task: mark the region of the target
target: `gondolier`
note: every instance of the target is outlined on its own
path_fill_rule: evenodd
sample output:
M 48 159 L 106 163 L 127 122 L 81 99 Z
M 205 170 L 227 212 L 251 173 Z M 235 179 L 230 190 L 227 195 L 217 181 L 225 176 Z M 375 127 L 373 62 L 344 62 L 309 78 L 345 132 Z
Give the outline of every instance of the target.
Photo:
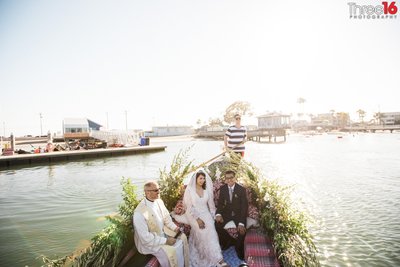
M 230 149 L 231 149 L 236 153 L 240 154 L 243 158 L 245 150 L 245 146 L 244 144 L 246 141 L 247 135 L 247 131 L 245 127 L 241 125 L 241 115 L 239 114 L 235 114 L 234 119 L 235 117 L 235 124 L 230 126 L 229 127 L 225 133 L 224 140 L 224 142 L 225 150 Z

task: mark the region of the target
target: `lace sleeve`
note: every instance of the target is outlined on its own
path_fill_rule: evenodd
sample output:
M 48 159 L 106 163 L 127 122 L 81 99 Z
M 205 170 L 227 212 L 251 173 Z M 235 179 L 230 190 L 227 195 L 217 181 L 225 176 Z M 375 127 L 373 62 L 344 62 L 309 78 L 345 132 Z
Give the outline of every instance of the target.
M 209 194 L 208 201 L 208 205 L 212 218 L 215 219 L 216 209 L 214 201 L 214 198 L 212 193 L 212 191 L 210 196 Z
M 191 194 L 191 190 L 187 188 L 184 195 L 184 199 L 183 200 L 186 211 L 186 213 L 195 219 L 195 220 L 199 218 L 200 214 L 199 213 L 196 209 L 194 204 L 195 204 L 192 198 Z

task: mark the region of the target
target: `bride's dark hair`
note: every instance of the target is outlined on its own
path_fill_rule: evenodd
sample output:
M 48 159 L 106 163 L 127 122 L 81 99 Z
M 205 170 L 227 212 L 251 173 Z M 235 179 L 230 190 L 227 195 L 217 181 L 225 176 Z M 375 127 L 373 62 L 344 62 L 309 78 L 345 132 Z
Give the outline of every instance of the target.
M 206 174 L 202 171 L 200 171 L 196 173 L 196 183 L 197 185 L 197 180 L 200 175 L 201 175 L 205 178 L 206 178 Z M 202 187 L 205 191 L 206 187 L 206 180 L 205 180 L 202 186 Z

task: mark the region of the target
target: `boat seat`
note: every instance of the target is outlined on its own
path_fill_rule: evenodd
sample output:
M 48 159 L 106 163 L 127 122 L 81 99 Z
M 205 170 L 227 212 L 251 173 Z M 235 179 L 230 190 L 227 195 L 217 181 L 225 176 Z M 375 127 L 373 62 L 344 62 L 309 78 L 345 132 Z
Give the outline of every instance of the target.
M 160 266 L 159 262 L 155 256 L 152 256 L 152 257 L 147 263 L 145 266 L 146 267 L 158 267 Z
M 249 266 L 256 267 L 278 267 L 280 266 L 274 251 L 272 244 L 271 239 L 264 234 L 260 229 L 250 229 L 247 233 L 245 239 L 245 258 Z
M 119 267 L 144 267 L 142 266 L 149 267 L 158 267 L 160 266 L 159 262 L 156 257 L 150 254 L 148 255 L 144 255 L 140 253 L 135 249 L 132 249 L 131 254 L 130 256 L 128 252 L 127 259 L 123 260 Z M 187 236 L 190 231 L 190 226 L 174 221 L 175 224 L 180 227 L 184 227 L 184 231 Z
M 135 249 L 131 251 L 125 256 L 126 258 L 117 266 L 120 267 L 144 267 L 142 266 L 151 267 L 158 267 L 160 266 L 158 261 L 156 257 L 150 254 L 148 255 L 144 255 L 140 253 Z

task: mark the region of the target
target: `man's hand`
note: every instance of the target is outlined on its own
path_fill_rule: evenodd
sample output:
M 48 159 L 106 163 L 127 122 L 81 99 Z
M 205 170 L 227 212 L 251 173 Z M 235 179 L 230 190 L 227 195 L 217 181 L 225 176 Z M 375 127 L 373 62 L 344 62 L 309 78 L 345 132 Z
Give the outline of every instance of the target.
M 175 244 L 176 243 L 176 239 L 172 237 L 167 237 L 166 245 L 167 243 L 167 245 L 171 245 L 171 246 Z
M 217 223 L 223 223 L 224 221 L 221 215 L 217 215 L 215 219 Z
M 246 228 L 244 226 L 240 225 L 239 224 L 238 228 L 237 228 L 240 235 L 244 235 L 246 231 Z

